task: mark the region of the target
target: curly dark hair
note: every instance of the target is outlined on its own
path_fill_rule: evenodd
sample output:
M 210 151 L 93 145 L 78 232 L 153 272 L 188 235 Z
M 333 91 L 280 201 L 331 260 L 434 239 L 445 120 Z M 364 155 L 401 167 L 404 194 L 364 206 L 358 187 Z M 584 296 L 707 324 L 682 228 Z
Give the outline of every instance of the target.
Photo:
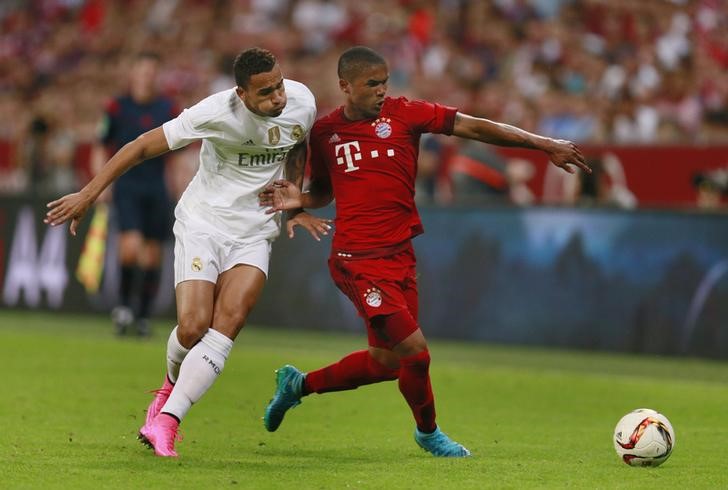
M 236 84 L 242 88 L 247 88 L 249 82 L 252 75 L 271 71 L 277 62 L 275 56 L 269 51 L 265 49 L 257 47 L 252 47 L 241 52 L 235 59 L 233 66 L 234 75 Z

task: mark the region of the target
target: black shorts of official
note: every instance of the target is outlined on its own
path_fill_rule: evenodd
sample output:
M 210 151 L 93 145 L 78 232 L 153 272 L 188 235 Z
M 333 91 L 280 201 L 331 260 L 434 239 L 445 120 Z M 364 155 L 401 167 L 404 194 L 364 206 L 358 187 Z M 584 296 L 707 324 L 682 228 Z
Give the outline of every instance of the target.
M 171 238 L 171 226 L 173 219 L 173 204 L 165 187 L 161 186 L 148 187 L 138 186 L 129 186 L 115 187 L 113 193 L 113 201 L 117 224 L 121 232 L 138 231 L 148 240 L 164 241 Z

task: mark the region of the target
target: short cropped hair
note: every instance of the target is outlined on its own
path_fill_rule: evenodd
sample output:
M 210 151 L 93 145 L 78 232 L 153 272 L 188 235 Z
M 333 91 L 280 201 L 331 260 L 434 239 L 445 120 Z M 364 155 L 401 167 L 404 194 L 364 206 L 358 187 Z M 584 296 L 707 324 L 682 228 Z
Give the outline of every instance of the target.
M 345 51 L 339 58 L 337 70 L 339 78 L 350 81 L 360 73 L 363 68 L 374 65 L 387 65 L 386 60 L 377 52 L 365 46 L 355 46 Z
M 269 51 L 265 49 L 256 47 L 252 47 L 241 52 L 235 59 L 233 67 L 235 81 L 238 86 L 243 88 L 247 88 L 251 77 L 254 75 L 271 71 L 277 62 L 275 56 Z

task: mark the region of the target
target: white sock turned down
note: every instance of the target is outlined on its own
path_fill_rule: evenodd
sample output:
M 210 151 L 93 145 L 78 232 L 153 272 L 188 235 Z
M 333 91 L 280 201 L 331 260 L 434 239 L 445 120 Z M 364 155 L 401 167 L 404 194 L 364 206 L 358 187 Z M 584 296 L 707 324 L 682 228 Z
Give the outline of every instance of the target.
M 233 345 L 233 341 L 218 331 L 210 329 L 203 337 L 189 352 L 181 364 L 177 381 L 168 400 L 162 408 L 161 412 L 172 414 L 181 421 L 187 413 L 192 405 L 197 402 L 212 385 L 223 370 L 225 362 Z

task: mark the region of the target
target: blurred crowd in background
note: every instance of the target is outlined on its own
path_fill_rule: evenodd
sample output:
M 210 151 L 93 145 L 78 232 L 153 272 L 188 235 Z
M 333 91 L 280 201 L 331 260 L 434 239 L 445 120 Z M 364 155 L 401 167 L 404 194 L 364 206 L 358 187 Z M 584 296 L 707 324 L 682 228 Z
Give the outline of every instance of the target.
M 467 113 L 513 124 L 531 131 L 588 144 L 728 144 L 728 0 L 124 0 L 3 0 L 0 4 L 0 142 L 0 191 L 18 191 L 44 181 L 52 194 L 76 189 L 89 176 L 77 168 L 78 148 L 95 140 L 105 101 L 125 90 L 130 57 L 143 50 L 155 50 L 163 59 L 159 89 L 185 108 L 210 94 L 233 86 L 231 63 L 238 52 L 253 45 L 269 48 L 279 57 L 285 77 L 305 82 L 316 96 L 321 115 L 342 103 L 336 73 L 336 61 L 343 48 L 365 43 L 385 55 L 390 63 L 390 94 L 431 100 L 454 106 Z M 429 176 L 437 175 L 445 152 L 467 156 L 453 167 L 466 169 L 469 160 L 489 159 L 483 146 L 450 148 L 439 136 L 423 140 L 421 195 L 438 202 L 452 202 L 452 195 L 438 191 Z M 503 161 L 493 165 L 493 179 L 516 183 L 508 193 L 513 201 L 528 203 L 527 190 L 516 188 L 532 171 L 525 163 Z

